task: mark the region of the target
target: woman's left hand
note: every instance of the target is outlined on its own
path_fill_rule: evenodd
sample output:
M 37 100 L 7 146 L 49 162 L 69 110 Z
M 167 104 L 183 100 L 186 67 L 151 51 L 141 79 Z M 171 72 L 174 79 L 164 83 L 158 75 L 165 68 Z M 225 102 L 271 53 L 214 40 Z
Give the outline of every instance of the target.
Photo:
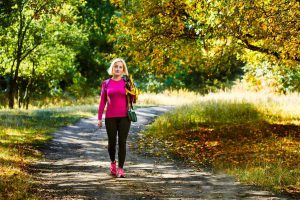
M 102 120 L 98 120 L 98 127 L 101 128 L 102 126 Z

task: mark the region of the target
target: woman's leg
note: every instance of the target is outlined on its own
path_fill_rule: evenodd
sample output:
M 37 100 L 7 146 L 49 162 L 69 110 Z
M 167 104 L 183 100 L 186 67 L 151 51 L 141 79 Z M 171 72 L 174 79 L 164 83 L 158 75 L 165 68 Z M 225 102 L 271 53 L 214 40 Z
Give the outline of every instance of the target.
M 116 147 L 117 128 L 117 119 L 115 118 L 106 118 L 105 120 L 105 124 L 108 137 L 108 150 L 110 158 L 112 162 L 115 161 Z
M 126 143 L 131 123 L 127 117 L 123 117 L 125 118 L 119 118 L 118 123 L 118 143 L 119 147 L 118 154 L 118 167 L 122 169 L 125 161 L 126 153 Z

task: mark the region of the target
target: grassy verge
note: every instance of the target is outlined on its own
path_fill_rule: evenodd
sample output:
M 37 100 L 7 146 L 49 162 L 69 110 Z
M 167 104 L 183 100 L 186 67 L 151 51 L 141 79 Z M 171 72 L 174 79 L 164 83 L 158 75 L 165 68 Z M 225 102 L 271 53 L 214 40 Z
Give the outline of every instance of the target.
M 65 125 L 71 124 L 77 121 L 81 118 L 91 116 L 97 112 L 97 106 L 71 106 L 69 107 L 59 108 L 39 109 L 26 111 L 22 110 L 0 110 L 0 189 L 0 199 L 35 199 L 33 189 L 35 186 L 31 176 L 26 169 L 27 164 L 41 158 L 41 154 L 37 149 L 38 146 L 44 143 L 51 138 L 50 133 Z
M 147 106 L 166 105 L 172 105 L 176 106 L 195 102 L 199 100 L 200 96 L 193 92 L 189 92 L 185 90 L 171 91 L 166 90 L 162 93 L 158 94 L 152 93 L 143 93 L 139 95 L 138 104 L 142 106 Z
M 229 93 L 210 94 L 199 99 L 197 103 L 181 106 L 169 113 L 167 113 L 157 119 L 148 129 L 144 131 L 144 135 L 140 142 L 141 151 L 147 151 L 152 154 L 156 154 L 160 155 L 163 152 L 182 159 L 196 166 L 204 166 L 209 167 L 217 171 L 220 170 L 237 176 L 240 181 L 260 186 L 278 192 L 287 192 L 296 196 L 300 195 L 300 96 L 297 94 L 286 96 L 279 96 L 255 93 Z M 157 146 L 166 149 L 162 151 Z

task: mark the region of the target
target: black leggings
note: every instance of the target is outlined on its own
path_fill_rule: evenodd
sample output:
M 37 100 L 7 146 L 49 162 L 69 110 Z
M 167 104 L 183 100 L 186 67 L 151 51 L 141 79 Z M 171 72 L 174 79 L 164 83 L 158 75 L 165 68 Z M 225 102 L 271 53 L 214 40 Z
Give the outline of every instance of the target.
M 117 134 L 118 136 L 118 147 L 119 145 L 118 152 L 118 167 L 123 168 L 124 162 L 125 162 L 126 152 L 126 142 L 130 127 L 131 122 L 129 121 L 128 117 L 118 117 L 116 118 L 106 118 L 105 120 L 105 124 L 108 137 L 108 150 L 111 161 L 115 161 L 116 148 L 116 144 Z

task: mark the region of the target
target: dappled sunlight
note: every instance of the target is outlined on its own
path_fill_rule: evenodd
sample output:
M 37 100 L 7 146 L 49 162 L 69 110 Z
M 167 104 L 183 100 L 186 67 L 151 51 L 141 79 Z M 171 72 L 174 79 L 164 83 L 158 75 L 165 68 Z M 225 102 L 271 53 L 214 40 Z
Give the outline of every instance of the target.
M 131 165 L 132 170 L 133 169 L 136 168 L 136 169 L 140 168 L 147 169 L 152 169 L 153 167 L 153 165 L 152 164 L 144 163 L 138 163 L 140 164 L 135 164 Z M 167 168 L 172 166 L 161 166 L 161 168 Z
M 136 114 L 139 114 L 141 116 L 151 117 L 155 117 L 159 115 L 157 115 L 149 113 L 147 113 L 136 111 Z
M 74 122 L 83 116 L 91 116 L 91 113 L 82 115 L 78 115 L 81 109 L 88 111 L 94 108 L 81 106 L 82 107 L 71 108 L 73 107 L 42 110 L 38 109 L 25 111 L 26 110 L 1 110 L 0 115 L 0 143 L 1 147 L 0 160 L 0 164 L 3 173 L 11 173 L 15 175 L 5 177 L 0 184 L 2 185 L 0 192 L 6 195 L 5 198 L 20 199 L 26 195 L 29 189 L 33 190 L 32 185 L 31 177 L 27 171 L 24 170 L 28 168 L 29 163 L 33 162 L 41 158 L 41 153 L 37 150 L 43 142 L 49 140 L 51 136 L 47 134 L 53 131 L 57 128 Z M 5 189 L 5 194 L 1 191 Z M 68 142 L 72 141 L 71 137 Z M 15 188 L 19 188 L 18 192 Z
M 1 166 L 5 166 L 18 169 L 17 166 L 13 166 L 15 165 L 19 165 L 17 164 L 21 165 L 25 163 L 22 162 L 25 162 L 24 158 L 20 155 L 13 154 L 15 153 L 13 152 L 17 150 L 12 150 L 12 151 L 5 153 L 0 153 L 0 158 Z
M 300 194 L 299 138 L 300 126 L 300 40 L 299 33 L 300 0 L 265 0 L 257 1 L 219 0 L 155 0 L 113 0 L 109 1 L 89 0 L 18 0 L 6 1 L 0 0 L 0 168 L 6 175 L 0 174 L 0 199 L 117 199 L 277 199 L 276 195 L 236 183 L 232 177 L 190 171 L 175 161 L 183 161 L 196 169 L 229 171 L 245 183 L 256 184 L 278 192 L 286 191 Z M 128 162 L 125 169 L 128 177 L 120 180 L 110 176 L 107 171 L 109 167 L 105 126 L 98 128 L 97 113 L 101 96 L 105 95 L 107 105 L 113 103 L 109 95 L 114 95 L 114 90 L 107 89 L 109 79 L 125 81 L 126 88 L 119 87 L 115 96 L 121 103 L 112 109 L 114 114 L 133 98 L 138 121 L 131 124 L 128 140 Z M 46 184 L 40 189 L 32 179 L 31 174 L 41 174 L 35 180 Z M 122 65 L 116 65 L 117 61 L 116 57 L 122 58 Z M 10 167 L 17 172 L 9 174 Z
M 238 197 L 240 193 L 253 197 L 260 197 L 261 194 L 253 192 L 253 194 L 244 194 L 250 187 L 239 185 L 234 178 L 223 174 L 214 174 L 202 171 L 197 171 L 175 163 L 171 160 L 165 160 L 162 158 L 149 157 L 136 154 L 134 147 L 136 143 L 135 137 L 140 129 L 152 120 L 154 115 L 150 117 L 147 113 L 152 110 L 153 114 L 162 112 L 160 109 L 154 107 L 146 109 L 142 108 L 137 111 L 143 115 L 138 115 L 139 121 L 145 124 L 136 124 L 132 127 L 128 142 L 127 156 L 124 168 L 126 176 L 125 178 L 118 178 L 111 176 L 109 171 L 110 161 L 107 151 L 107 136 L 104 128 L 96 129 L 96 117 L 82 120 L 76 124 L 62 129 L 54 133 L 54 138 L 44 150 L 46 157 L 44 161 L 36 163 L 35 167 L 39 172 L 37 179 L 44 183 L 41 191 L 45 198 L 53 196 L 57 198 L 83 198 L 133 199 L 152 198 L 156 199 L 187 198 L 210 198 L 223 197 L 229 199 Z M 264 197 L 272 197 L 271 193 L 266 193 Z M 208 133 L 213 129 L 207 129 Z
M 166 143 L 161 140 L 160 144 L 167 148 L 168 152 L 181 159 L 198 163 L 200 166 L 208 162 L 217 170 L 226 170 L 230 169 L 230 173 L 244 176 L 244 173 L 239 173 L 239 168 L 250 170 L 249 173 L 252 174 L 250 183 L 257 181 L 264 186 L 271 183 L 264 180 L 266 176 L 280 177 L 282 172 L 284 175 L 283 180 L 296 187 L 299 180 L 294 178 L 299 172 L 293 170 L 300 168 L 299 167 L 300 152 L 299 127 L 285 127 L 288 131 L 286 134 L 279 131 L 285 129 L 282 126 L 278 127 L 270 125 L 266 125 L 265 129 L 257 129 L 255 132 L 251 126 L 239 126 L 237 125 L 224 129 L 224 126 L 208 132 L 201 128 L 198 136 L 195 131 L 180 131 L 175 134 L 169 135 Z M 271 166 L 264 175 L 254 175 L 258 169 L 266 170 L 266 166 Z M 151 140 L 146 140 L 142 145 L 148 144 L 147 149 L 153 149 L 152 143 L 153 139 L 149 138 Z M 287 189 L 290 185 L 283 181 L 281 186 Z M 240 176 L 243 181 L 248 180 Z
M 1 192 L 1 189 L 5 189 L 7 193 L 0 193 L 0 199 L 21 199 L 24 195 L 23 193 L 30 190 L 29 189 L 34 185 L 31 181 L 31 177 L 26 173 L 22 171 L 19 167 L 13 167 L 12 165 L 2 166 L 0 164 L 0 172 L 1 170 L 0 177 L 0 183 L 1 187 L 6 187 L 4 188 L 0 188 Z M 14 191 L 14 193 L 9 194 L 9 191 Z
M 247 183 L 256 184 L 269 188 L 276 191 L 289 191 L 292 187 L 294 192 L 299 193 L 300 189 L 299 183 L 299 176 L 300 142 L 299 138 L 300 128 L 300 98 L 299 94 L 282 95 L 253 92 L 247 92 L 225 91 L 227 92 L 211 93 L 199 98 L 199 102 L 177 107 L 172 111 L 167 114 L 161 116 L 148 128 L 144 131 L 144 135 L 140 142 L 140 152 L 146 151 L 147 154 L 159 156 L 163 155 L 181 159 L 194 166 L 202 166 L 212 168 L 216 170 L 226 171 L 230 169 L 230 173 L 236 175 L 242 180 Z M 258 173 L 260 167 L 264 173 Z M 270 176 L 275 178 L 266 178 Z
M 8 137 L 11 136 L 16 136 L 21 137 L 27 134 L 26 132 L 21 132 L 17 129 L 10 128 L 6 128 L 5 132 Z

